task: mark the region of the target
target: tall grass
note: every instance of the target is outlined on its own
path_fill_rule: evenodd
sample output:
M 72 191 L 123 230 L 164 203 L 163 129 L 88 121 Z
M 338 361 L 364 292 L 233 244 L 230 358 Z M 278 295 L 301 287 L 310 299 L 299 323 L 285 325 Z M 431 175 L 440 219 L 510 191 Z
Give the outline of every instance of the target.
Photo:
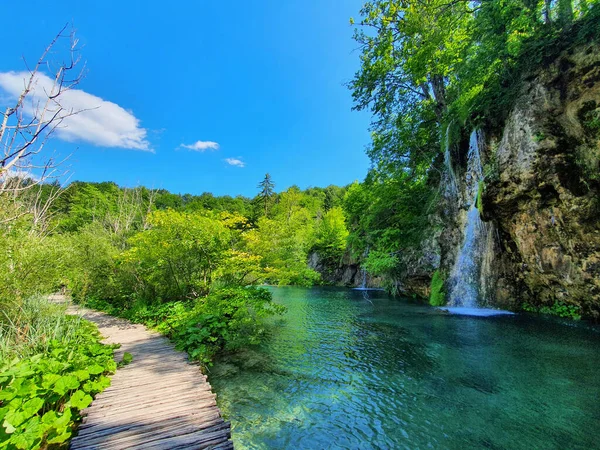
M 76 331 L 81 327 L 81 318 L 66 315 L 66 305 L 53 303 L 43 296 L 34 296 L 17 303 L 8 304 L 4 303 L 0 311 L 0 361 L 9 361 L 15 359 L 22 359 L 36 354 L 47 353 L 53 340 L 64 344 L 71 344 L 76 345 L 78 340 Z

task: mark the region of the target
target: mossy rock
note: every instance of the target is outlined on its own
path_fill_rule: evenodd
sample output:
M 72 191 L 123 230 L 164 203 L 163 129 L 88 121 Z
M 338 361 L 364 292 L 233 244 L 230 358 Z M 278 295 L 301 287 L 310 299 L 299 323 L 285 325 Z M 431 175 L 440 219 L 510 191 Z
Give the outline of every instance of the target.
M 444 277 L 440 271 L 436 270 L 433 275 L 431 282 L 431 286 L 429 302 L 433 306 L 442 306 L 446 304 L 446 293 L 444 287 Z

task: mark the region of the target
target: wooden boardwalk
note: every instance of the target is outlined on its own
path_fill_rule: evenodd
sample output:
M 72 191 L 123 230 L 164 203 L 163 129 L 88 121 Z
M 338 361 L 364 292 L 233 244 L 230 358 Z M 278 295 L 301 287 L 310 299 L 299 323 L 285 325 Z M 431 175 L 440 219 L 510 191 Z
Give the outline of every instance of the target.
M 234 449 L 230 437 L 230 424 L 222 419 L 209 383 L 196 365 L 190 364 L 185 353 L 177 351 L 166 338 L 139 325 L 98 312 L 81 308 L 70 307 L 70 312 L 82 315 L 86 319 L 96 323 L 107 343 L 120 343 L 122 347 L 115 352 L 116 359 L 120 360 L 124 352 L 132 353 L 134 361 L 119 370 L 111 379 L 111 386 L 101 393 L 87 409 L 82 412 L 84 417 L 77 436 L 72 439 L 70 448 L 74 450 L 83 449 L 143 449 L 147 450 L 188 449 Z

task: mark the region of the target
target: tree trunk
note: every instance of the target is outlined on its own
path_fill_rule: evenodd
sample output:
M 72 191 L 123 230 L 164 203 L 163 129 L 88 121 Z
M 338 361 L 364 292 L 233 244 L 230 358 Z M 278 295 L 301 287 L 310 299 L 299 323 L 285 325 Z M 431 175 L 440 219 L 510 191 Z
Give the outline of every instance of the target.
M 430 83 L 432 87 L 433 93 L 434 98 L 436 102 L 436 113 L 439 123 L 442 123 L 447 111 L 446 95 L 444 77 L 441 75 L 432 75 L 430 78 Z

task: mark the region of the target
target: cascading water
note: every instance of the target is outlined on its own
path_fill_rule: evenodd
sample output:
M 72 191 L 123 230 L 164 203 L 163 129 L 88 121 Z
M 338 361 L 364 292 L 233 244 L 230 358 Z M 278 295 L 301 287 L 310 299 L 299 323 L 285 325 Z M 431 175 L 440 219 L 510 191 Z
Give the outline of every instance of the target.
M 367 271 L 363 266 L 359 269 L 361 270 L 362 274 L 361 273 L 362 279 L 361 286 L 359 287 L 354 288 L 354 290 L 361 291 L 372 291 L 383 290 L 379 288 L 369 288 L 367 285 L 368 278 L 367 277 Z M 369 247 L 368 244 L 363 255 L 363 261 L 367 259 L 369 252 Z
M 461 248 L 448 281 L 449 293 L 448 305 L 454 307 L 477 308 L 479 304 L 481 291 L 481 268 L 483 259 L 488 248 L 488 241 L 490 234 L 487 225 L 481 221 L 480 213 L 477 207 L 477 199 L 479 191 L 479 184 L 483 178 L 483 172 L 480 155 L 480 135 L 474 130 L 470 138 L 466 179 L 465 197 L 469 203 Z
M 362 280 L 361 289 L 366 290 L 367 288 L 367 273 L 366 268 L 362 267 L 361 266 L 362 272 Z M 363 255 L 363 260 L 365 260 L 368 258 L 370 247 L 371 246 L 367 245 Z
M 452 164 L 451 160 L 450 145 L 450 129 L 451 125 L 450 123 L 446 129 L 445 139 L 444 162 L 447 170 L 446 171 L 448 178 L 448 182 L 446 183 L 448 194 L 454 198 L 457 194 L 458 190 L 458 186 L 455 173 Z
M 367 273 L 366 269 L 363 268 L 362 271 L 362 283 L 361 288 L 366 289 L 367 287 Z

